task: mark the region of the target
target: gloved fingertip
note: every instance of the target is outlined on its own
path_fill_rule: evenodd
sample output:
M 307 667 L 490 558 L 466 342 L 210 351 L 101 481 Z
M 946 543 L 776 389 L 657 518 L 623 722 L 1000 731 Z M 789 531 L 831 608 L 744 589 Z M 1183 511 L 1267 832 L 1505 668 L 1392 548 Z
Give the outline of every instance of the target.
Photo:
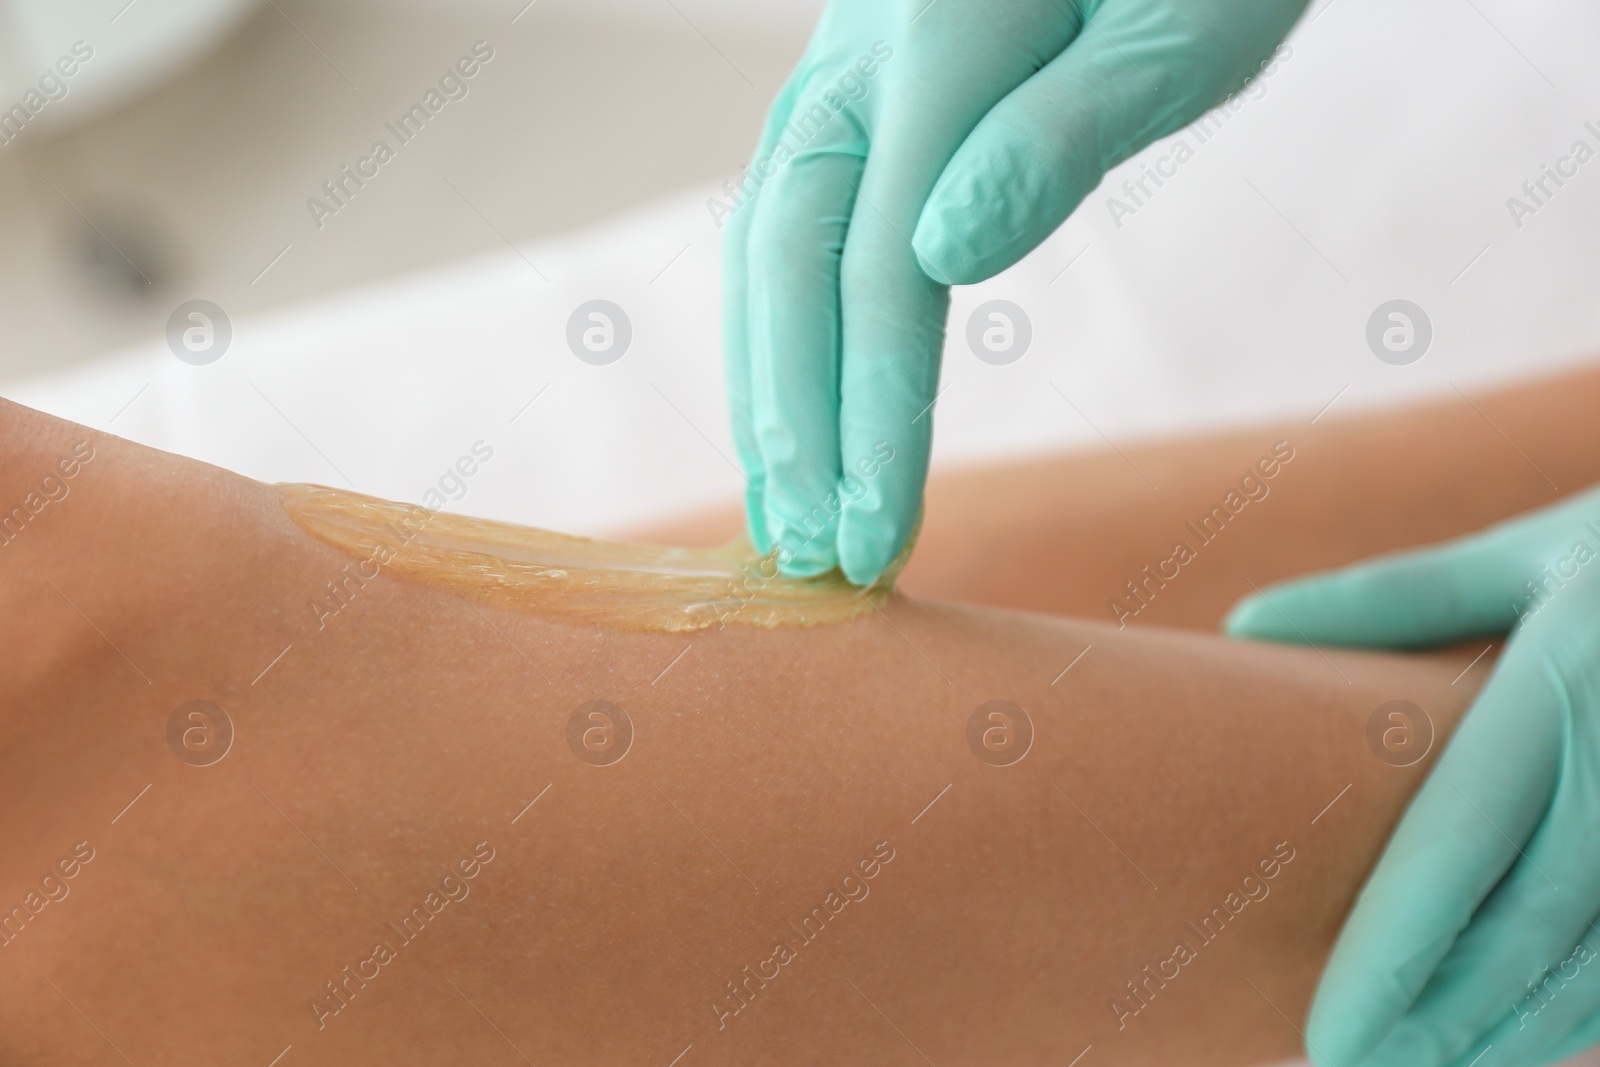
M 1317 1067 L 1380 1067 L 1369 1059 L 1376 1043 L 1364 1043 L 1358 1044 L 1342 1039 L 1340 1035 L 1318 1034 L 1308 1026 L 1305 1038 L 1305 1056 Z M 1424 1067 L 1422 1061 L 1407 1067 Z
M 898 555 L 904 538 L 889 531 L 865 533 L 858 530 L 847 538 L 842 538 L 839 547 L 839 565 L 845 576 L 853 584 L 864 588 L 876 582 Z
M 771 524 L 776 534 L 771 545 L 776 551 L 779 573 L 788 578 L 810 578 L 826 573 L 838 565 L 832 530 L 826 529 L 809 536 L 798 533 L 793 526 L 775 518 Z
M 974 284 L 985 277 L 975 268 L 979 257 L 963 227 L 951 223 L 949 215 L 931 200 L 923 213 L 914 232 L 912 242 L 921 269 L 930 278 L 943 285 Z
M 1348 977 L 1338 992 L 1331 995 L 1326 989 L 1319 990 L 1305 1025 L 1305 1042 L 1308 1057 L 1319 1067 L 1376 1067 L 1372 1058 L 1386 1038 L 1397 1029 L 1398 1014 L 1409 1001 L 1392 977 L 1384 982 L 1369 974 L 1361 985 L 1351 988 Z M 1415 1067 L 1437 1067 L 1425 1058 L 1415 1061 Z
M 877 566 L 857 561 L 848 566 L 841 564 L 841 569 L 852 584 L 863 589 L 872 585 L 881 575 L 886 564 Z
M 1278 628 L 1274 623 L 1281 624 L 1281 619 L 1264 598 L 1258 595 L 1251 595 L 1240 600 L 1229 612 L 1223 622 L 1223 631 L 1230 636 L 1246 638 L 1269 639 L 1275 635 Z
M 1059 174 L 1050 159 L 1027 134 L 1002 123 L 982 126 L 963 146 L 940 177 L 922 209 L 911 242 L 925 271 L 932 266 L 946 284 L 977 284 L 1009 268 L 1053 234 L 1077 199 L 1060 193 L 1063 187 L 1075 187 L 1084 176 Z
M 925 255 L 919 248 L 918 253 L 919 265 L 923 272 L 932 280 L 942 285 L 950 285 L 955 284 L 947 273 L 932 259 Z

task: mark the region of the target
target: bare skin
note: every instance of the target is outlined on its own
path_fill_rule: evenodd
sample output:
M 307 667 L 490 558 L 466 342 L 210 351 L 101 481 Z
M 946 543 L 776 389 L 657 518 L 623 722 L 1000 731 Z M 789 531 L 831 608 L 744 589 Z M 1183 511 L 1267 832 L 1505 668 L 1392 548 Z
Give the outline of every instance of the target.
M 1143 625 L 1113 626 L 898 596 L 868 619 L 811 629 L 628 633 L 482 608 L 452 594 L 380 577 L 320 628 L 308 601 L 348 560 L 287 522 L 270 487 L 0 403 L 0 506 L 19 499 L 82 440 L 96 449 L 70 486 L 0 551 L 0 728 L 2 732 L 0 908 L 21 905 L 82 841 L 94 856 L 0 948 L 0 1062 L 177 1063 L 305 1063 L 563 1062 L 712 1063 L 1066 1063 L 1092 1043 L 1096 1063 L 1250 1063 L 1290 1056 L 1321 964 L 1360 882 L 1430 760 L 1399 768 L 1376 758 L 1366 734 L 1375 707 L 1402 698 L 1426 708 L 1441 745 L 1487 670 L 1468 653 L 1402 657 L 1251 645 Z M 599 697 L 625 708 L 637 732 L 626 758 L 607 767 L 583 762 L 566 741 L 573 709 Z M 175 708 L 197 698 L 224 707 L 237 731 L 226 758 L 207 767 L 182 762 L 166 742 Z M 1024 759 L 1003 768 L 977 758 L 966 737 L 974 708 L 998 698 L 1025 708 L 1036 734 Z M 1228 586 L 1195 569 L 1152 601 L 1224 603 Z M 1325 491 L 1359 483 L 1329 450 L 1321 467 L 1288 465 L 1278 479 L 1321 473 Z M 1449 445 L 1393 475 L 1414 486 L 1448 478 Z M 1469 489 L 1514 512 L 1529 489 L 1475 475 Z M 1171 980 L 1128 993 L 1186 939 L 1196 949 Z M 1079 524 L 1120 513 L 1124 497 L 1075 493 Z M 1055 610 L 1098 601 L 1122 576 L 1106 567 Z M 936 552 L 949 505 L 933 500 L 926 550 Z M 429 921 L 411 943 L 395 927 L 418 905 Z M 1305 544 L 1306 567 L 1359 546 Z M 1128 550 L 1119 543 L 1073 559 L 1090 570 Z M 1228 922 L 1211 941 L 1196 927 L 1219 906 Z M 826 922 L 813 941 L 797 926 L 816 908 Z M 1483 509 L 1464 506 L 1451 533 L 1479 524 Z M 393 957 L 354 980 L 382 941 Z M 1266 893 L 1231 914 L 1228 894 Z M 771 965 L 779 939 L 794 958 Z

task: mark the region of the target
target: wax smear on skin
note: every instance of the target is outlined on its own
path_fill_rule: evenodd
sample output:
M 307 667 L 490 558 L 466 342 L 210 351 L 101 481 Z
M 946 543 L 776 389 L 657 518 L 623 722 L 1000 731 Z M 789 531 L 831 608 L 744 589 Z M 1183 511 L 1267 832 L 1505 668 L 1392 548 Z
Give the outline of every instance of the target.
M 869 614 L 889 596 L 916 535 L 882 576 L 868 588 L 855 587 L 838 572 L 799 580 L 779 575 L 774 556 L 759 556 L 745 538 L 718 549 L 677 548 L 586 538 L 503 522 L 460 516 L 316 485 L 288 483 L 276 486 L 288 516 L 306 532 L 359 560 L 363 577 L 385 572 L 423 585 L 456 591 L 471 600 L 510 610 L 572 617 L 629 630 L 690 631 L 725 625 L 769 627 L 815 625 Z

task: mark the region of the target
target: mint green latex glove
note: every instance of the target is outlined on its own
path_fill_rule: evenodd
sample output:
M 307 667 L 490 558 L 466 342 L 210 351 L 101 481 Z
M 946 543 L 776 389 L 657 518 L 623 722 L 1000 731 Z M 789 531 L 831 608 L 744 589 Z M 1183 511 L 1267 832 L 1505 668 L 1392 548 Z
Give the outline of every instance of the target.
M 782 569 L 793 576 L 821 573 L 837 565 L 857 584 L 868 584 L 898 554 L 914 524 L 921 505 L 950 284 L 976 283 L 1013 264 L 1052 233 L 1112 166 L 1221 101 L 1261 67 L 1306 5 L 1304 0 L 832 0 L 802 60 L 774 103 L 750 169 L 709 206 L 725 230 L 725 344 L 736 448 L 748 479 L 747 512 L 752 538 L 762 551 L 777 546 Z
M 1342 930 L 1315 997 L 1306 1033 L 1309 1054 L 1322 1067 L 1538 1064 L 1569 1056 L 1600 1040 L 1600 659 L 1600 492 L 1593 489 L 1556 505 L 1462 539 L 1275 586 L 1237 606 L 1225 624 L 1231 634 L 1275 640 L 1406 648 L 1511 632 L 1498 665 L 1398 826 Z

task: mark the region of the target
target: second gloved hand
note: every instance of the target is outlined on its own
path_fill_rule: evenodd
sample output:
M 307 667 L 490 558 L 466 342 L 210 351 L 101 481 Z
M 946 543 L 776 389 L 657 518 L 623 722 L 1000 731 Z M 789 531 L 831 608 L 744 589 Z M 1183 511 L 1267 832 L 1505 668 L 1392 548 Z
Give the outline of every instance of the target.
M 1593 491 L 1463 539 L 1276 586 L 1239 604 L 1226 623 L 1231 634 L 1277 640 L 1380 647 L 1418 647 L 1513 631 L 1500 662 L 1402 819 L 1344 926 L 1321 981 L 1306 1029 L 1307 1050 L 1320 1067 L 1516 1067 L 1564 1058 L 1600 1041 L 1600 716 L 1600 491 Z
M 1258 70 L 1306 5 L 1298 0 L 832 0 L 799 66 L 774 102 L 752 165 L 712 210 L 725 227 L 725 343 L 736 447 L 748 478 L 747 511 L 753 540 L 763 552 L 776 547 L 785 573 L 809 576 L 839 565 L 853 582 L 868 584 L 898 554 L 918 516 L 928 459 L 949 285 L 978 282 L 1013 264 L 1055 230 L 1112 166 L 1221 101 Z

